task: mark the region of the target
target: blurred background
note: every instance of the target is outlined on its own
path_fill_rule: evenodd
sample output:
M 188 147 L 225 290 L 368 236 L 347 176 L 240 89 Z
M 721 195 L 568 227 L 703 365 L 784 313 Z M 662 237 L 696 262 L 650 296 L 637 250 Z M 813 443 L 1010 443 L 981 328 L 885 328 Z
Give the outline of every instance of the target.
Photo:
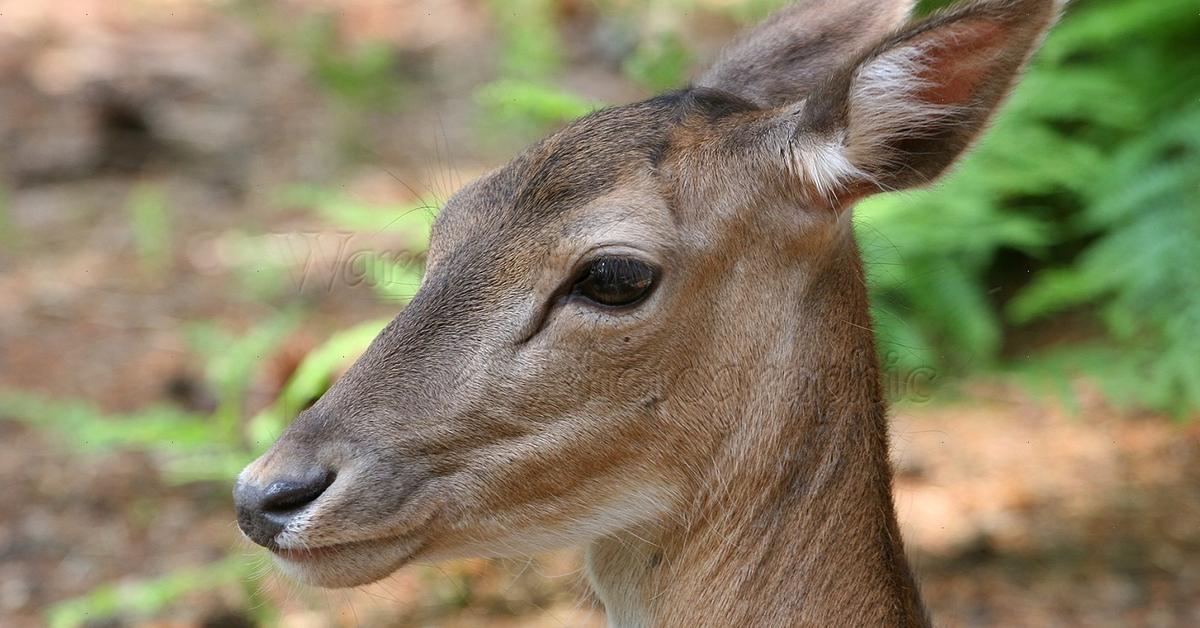
M 409 567 L 380 584 L 347 593 L 312 590 L 287 583 L 235 529 L 230 496 L 232 477 L 346 366 L 414 291 L 431 217 L 453 191 L 530 141 L 588 111 L 683 84 L 737 29 L 783 3 L 777 0 L 256 0 L 0 0 L 0 626 L 599 626 L 603 619 L 570 551 L 511 561 L 471 560 Z M 936 621 L 947 626 L 1200 626 L 1200 165 L 1200 9 L 1194 0 L 1076 0 L 980 148 L 937 189 L 875 198 L 856 209 L 856 226 L 869 270 L 888 392 L 893 396 L 898 509 L 916 570 Z

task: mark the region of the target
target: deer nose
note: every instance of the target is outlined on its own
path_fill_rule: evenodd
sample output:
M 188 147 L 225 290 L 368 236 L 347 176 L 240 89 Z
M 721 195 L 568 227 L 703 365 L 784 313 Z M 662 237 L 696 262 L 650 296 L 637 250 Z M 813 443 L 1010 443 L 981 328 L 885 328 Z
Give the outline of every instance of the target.
M 239 480 L 234 492 L 238 524 L 243 533 L 257 544 L 270 548 L 275 547 L 275 538 L 293 518 L 319 497 L 334 481 L 337 475 L 329 471 L 315 471 L 298 478 L 282 478 L 274 480 L 263 487 Z

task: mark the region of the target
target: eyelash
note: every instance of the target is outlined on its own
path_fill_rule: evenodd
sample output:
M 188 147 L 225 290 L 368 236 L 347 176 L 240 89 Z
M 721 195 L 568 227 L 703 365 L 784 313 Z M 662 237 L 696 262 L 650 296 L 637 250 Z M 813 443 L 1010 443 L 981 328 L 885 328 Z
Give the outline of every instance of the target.
M 588 260 L 567 280 L 562 283 L 551 295 L 541 308 L 540 314 L 520 343 L 524 343 L 538 334 L 544 327 L 554 310 L 560 306 L 575 300 L 585 302 L 591 309 L 618 312 L 631 309 L 644 302 L 657 287 L 661 277 L 661 271 L 658 266 L 627 255 L 605 255 Z M 595 265 L 602 260 L 612 261 L 619 260 L 626 262 L 632 261 L 648 269 L 651 275 L 650 284 L 638 298 L 624 305 L 608 305 L 598 302 L 577 290 L 578 286 L 592 271 Z
M 610 308 L 624 308 L 633 307 L 645 300 L 658 282 L 659 270 L 654 266 L 637 258 L 626 256 L 603 256 L 592 260 L 576 275 L 569 294 L 573 297 L 584 299 L 595 305 Z

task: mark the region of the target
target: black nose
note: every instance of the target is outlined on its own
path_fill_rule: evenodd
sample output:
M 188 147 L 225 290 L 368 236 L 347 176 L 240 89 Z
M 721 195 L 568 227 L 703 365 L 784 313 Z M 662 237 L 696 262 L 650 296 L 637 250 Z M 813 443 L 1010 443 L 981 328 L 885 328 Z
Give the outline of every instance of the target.
M 318 498 L 333 482 L 336 476 L 330 471 L 316 471 L 299 478 L 280 478 L 268 484 L 264 488 L 250 483 L 239 482 L 235 488 L 234 493 L 238 524 L 245 535 L 258 544 L 269 548 L 274 547 L 274 539 L 293 517 Z

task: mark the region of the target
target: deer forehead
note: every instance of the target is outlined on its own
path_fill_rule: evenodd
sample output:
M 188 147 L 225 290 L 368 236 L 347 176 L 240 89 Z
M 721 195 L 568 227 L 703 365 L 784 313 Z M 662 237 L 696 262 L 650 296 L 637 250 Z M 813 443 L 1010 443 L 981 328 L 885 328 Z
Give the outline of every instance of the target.
M 449 259 L 490 247 L 518 274 L 527 268 L 534 256 L 563 254 L 573 247 L 625 239 L 627 244 L 646 243 L 648 247 L 662 247 L 672 230 L 694 214 L 695 208 L 679 206 L 680 194 L 696 186 L 686 172 L 691 161 L 679 152 L 693 150 L 706 129 L 719 130 L 718 121 L 756 109 L 753 105 L 731 94 L 700 88 L 682 90 L 638 103 L 600 110 L 580 119 L 525 150 L 505 166 L 466 186 L 449 200 L 434 226 L 428 263 L 431 272 Z
M 502 233 L 505 238 L 526 242 L 565 223 L 570 211 L 618 188 L 631 176 L 654 168 L 667 138 L 673 106 L 664 98 L 646 102 L 601 110 L 580 119 L 528 148 L 506 165 L 467 186 L 449 200 L 435 224 L 432 244 L 435 249 L 452 249 L 485 233 Z

